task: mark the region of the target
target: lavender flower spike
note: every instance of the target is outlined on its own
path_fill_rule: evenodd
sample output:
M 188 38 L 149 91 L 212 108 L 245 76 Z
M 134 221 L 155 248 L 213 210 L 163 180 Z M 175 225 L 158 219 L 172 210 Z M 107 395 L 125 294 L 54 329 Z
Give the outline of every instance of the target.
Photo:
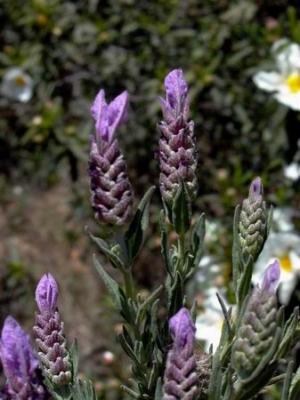
M 32 349 L 28 336 L 13 317 L 8 316 L 5 320 L 1 335 L 0 346 L 0 357 L 2 364 L 4 373 L 7 379 L 7 383 L 1 395 L 1 399 L 20 400 L 43 400 L 48 398 L 47 390 L 43 387 L 40 373 L 38 369 L 38 361 Z
M 41 279 L 36 289 L 36 301 L 40 312 L 36 317 L 36 323 L 33 329 L 35 336 L 37 345 L 39 350 L 38 355 L 46 376 L 54 384 L 60 386 L 67 384 L 72 379 L 71 366 L 70 360 L 66 345 L 66 341 L 63 329 L 63 322 L 61 322 L 60 315 L 57 309 L 58 286 L 55 280 L 51 274 L 45 274 Z
M 262 291 L 270 293 L 272 295 L 274 295 L 277 289 L 279 283 L 280 277 L 280 266 L 279 262 L 276 260 L 268 266 L 264 274 L 263 280 L 262 283 Z
M 181 69 L 175 69 L 168 74 L 165 80 L 166 99 L 161 99 L 162 108 L 164 119 L 159 125 L 161 133 L 159 144 L 160 184 L 160 190 L 163 198 L 167 203 L 171 204 L 177 192 L 181 182 L 185 182 L 191 197 L 196 196 L 197 187 L 196 166 L 197 168 L 196 146 L 194 134 L 194 125 L 193 121 L 188 121 L 189 102 L 188 101 L 188 88 Z
M 194 400 L 199 392 L 197 387 L 198 381 L 196 361 L 194 351 L 195 327 L 189 312 L 186 308 L 182 308 L 179 312 L 170 319 L 169 324 L 170 333 L 173 340 L 173 344 L 171 349 L 168 354 L 164 377 L 163 394 L 163 400 Z
M 104 90 L 100 90 L 91 108 L 91 114 L 95 121 L 95 133 L 91 139 L 91 144 L 89 166 L 91 197 L 92 206 L 95 212 L 96 219 L 103 223 L 113 225 L 123 225 L 129 220 L 132 211 L 133 193 L 132 188 L 127 175 L 127 167 L 115 136 L 117 128 L 127 119 L 128 95 L 126 91 L 119 95 L 109 104 L 106 103 Z
M 237 338 L 233 346 L 232 357 L 232 363 L 240 380 L 247 379 L 253 375 L 263 361 L 264 355 L 271 351 L 276 351 L 280 336 L 279 334 L 281 329 L 280 324 L 278 324 L 278 316 L 276 292 L 280 277 L 280 267 L 277 260 L 267 267 L 260 285 L 254 288 L 248 303 L 240 326 L 237 333 Z

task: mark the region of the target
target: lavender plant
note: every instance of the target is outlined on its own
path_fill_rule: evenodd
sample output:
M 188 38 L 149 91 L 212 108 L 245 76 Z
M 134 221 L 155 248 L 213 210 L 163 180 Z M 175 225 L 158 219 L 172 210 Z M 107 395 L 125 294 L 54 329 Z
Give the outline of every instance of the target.
M 92 196 L 91 201 L 97 221 L 110 227 L 112 234 L 109 240 L 89 234 L 100 251 L 120 274 L 118 282 L 108 273 L 98 258 L 94 257 L 95 266 L 106 286 L 118 311 L 123 319 L 123 331 L 119 336 L 119 341 L 132 363 L 132 379 L 130 385 L 123 385 L 124 391 L 133 399 L 158 400 L 255 400 L 272 385 L 277 384 L 281 391 L 281 400 L 298 400 L 300 395 L 300 367 L 293 358 L 291 350 L 298 339 L 300 328 L 298 307 L 286 321 L 283 308 L 277 305 L 276 291 L 280 278 L 280 264 L 276 261 L 267 266 L 260 285 L 252 287 L 251 281 L 254 264 L 263 248 L 270 229 L 272 212 L 263 199 L 263 186 L 260 178 L 255 178 L 250 186 L 248 197 L 236 209 L 234 220 L 232 260 L 232 286 L 234 290 L 236 307 L 227 309 L 222 297 L 217 293 L 224 320 L 219 346 L 207 353 L 195 343 L 195 304 L 188 310 L 185 286 L 199 264 L 202 255 L 205 230 L 204 215 L 192 218 L 192 203 L 197 187 L 196 169 L 197 161 L 193 122 L 188 120 L 188 87 L 181 70 L 173 70 L 165 79 L 166 99 L 161 101 L 164 120 L 160 124 L 161 136 L 159 144 L 160 184 L 162 207 L 160 218 L 161 246 L 166 272 L 165 284 L 156 288 L 146 299 L 139 294 L 132 272 L 132 266 L 142 247 L 148 223 L 150 201 L 155 189 L 150 187 L 140 202 L 133 217 L 133 193 L 126 171 L 126 164 L 115 136 L 116 129 L 125 119 L 128 97 L 126 91 L 109 104 L 105 102 L 103 89 L 97 95 L 91 110 L 97 132 L 92 135 L 89 169 Z M 42 399 L 49 393 L 56 400 L 96 400 L 96 394 L 91 382 L 77 378 L 77 346 L 68 347 L 57 305 L 59 288 L 54 278 L 49 273 L 40 280 L 36 290 L 36 300 L 39 310 L 33 330 L 44 380 L 38 382 L 36 372 L 37 364 L 25 335 L 10 318 L 4 325 L 1 341 L 0 355 L 7 381 L 5 391 L 17 399 Z M 170 244 L 169 235 L 174 230 L 177 242 Z

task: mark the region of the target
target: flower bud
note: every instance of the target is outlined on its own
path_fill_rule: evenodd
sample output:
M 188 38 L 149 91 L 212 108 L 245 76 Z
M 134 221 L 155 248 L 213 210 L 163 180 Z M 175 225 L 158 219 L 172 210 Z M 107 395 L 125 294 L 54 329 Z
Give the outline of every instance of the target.
M 171 204 L 179 188 L 181 182 L 184 181 L 191 197 L 196 196 L 197 186 L 196 168 L 197 168 L 196 146 L 194 134 L 194 125 L 193 121 L 188 121 L 188 112 L 189 108 L 188 97 L 188 89 L 187 84 L 183 76 L 182 70 L 177 69 L 170 72 L 165 79 L 166 99 L 161 99 L 162 108 L 164 119 L 159 125 L 161 133 L 159 144 L 160 184 L 160 190 L 163 198 L 167 203 Z
M 92 136 L 90 152 L 89 168 L 91 195 L 91 201 L 95 214 L 96 219 L 105 224 L 118 225 L 122 225 L 128 222 L 132 212 L 133 193 L 132 188 L 127 175 L 127 168 L 117 140 L 115 137 L 115 133 L 119 125 L 126 120 L 128 101 L 128 93 L 124 92 L 118 96 L 109 104 L 106 103 L 104 90 L 100 90 L 91 108 L 91 112 L 95 122 L 96 133 Z
M 194 352 L 195 327 L 188 310 L 183 307 L 179 312 L 170 319 L 169 324 L 170 333 L 173 340 L 173 344 L 168 354 L 167 359 L 164 377 L 163 394 L 163 400 L 194 400 L 198 393 L 197 385 L 198 381 L 196 360 Z
M 35 400 L 46 400 L 48 396 L 47 390 L 44 388 L 38 367 L 38 361 L 32 349 L 28 336 L 13 317 L 8 316 L 5 320 L 1 335 L 0 346 L 0 358 L 5 376 L 7 380 L 6 386 L 0 396 L 1 399 L 20 400 L 26 400 L 30 399 Z
M 249 300 L 239 329 L 237 333 L 237 338 L 233 346 L 232 357 L 232 363 L 240 379 L 248 379 L 262 361 L 265 355 L 268 353 L 274 342 L 278 328 L 277 317 L 277 307 L 276 290 L 280 276 L 280 264 L 276 261 L 269 265 L 264 275 L 261 286 L 257 286 L 254 290 Z
M 265 203 L 263 199 L 263 188 L 261 180 L 259 177 L 253 180 L 250 186 L 248 198 L 243 201 L 240 215 L 239 226 L 239 234 L 241 250 L 243 255 L 251 255 L 255 261 L 262 249 L 262 248 L 266 238 L 267 230 L 267 212 Z
M 51 274 L 46 274 L 41 279 L 36 289 L 36 301 L 40 312 L 36 317 L 36 323 L 33 329 L 39 351 L 38 355 L 45 374 L 52 383 L 58 386 L 64 385 L 70 382 L 72 378 L 70 358 L 67 348 L 66 340 L 64 335 L 63 322 L 61 322 L 60 315 L 57 309 L 58 286 L 55 280 Z

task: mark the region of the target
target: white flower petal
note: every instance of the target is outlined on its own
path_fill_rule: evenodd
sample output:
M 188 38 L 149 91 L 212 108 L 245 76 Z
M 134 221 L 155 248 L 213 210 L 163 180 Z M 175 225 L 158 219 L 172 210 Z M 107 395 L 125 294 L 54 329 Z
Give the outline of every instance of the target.
M 291 108 L 291 109 L 299 111 L 300 109 L 300 92 L 296 93 L 291 93 L 279 92 L 274 95 L 274 96 L 280 103 L 285 105 Z
M 295 213 L 296 212 L 292 209 L 294 208 L 284 207 L 278 207 L 274 209 L 272 218 L 273 222 L 278 230 L 288 232 L 290 232 L 294 230 L 294 225 L 292 221 L 292 218 Z
M 289 179 L 293 181 L 297 181 L 300 177 L 300 166 L 298 163 L 294 162 L 284 167 L 284 176 Z
M 17 67 L 13 67 L 6 71 L 3 77 L 0 90 L 2 95 L 10 99 L 15 100 L 22 102 L 28 102 L 32 96 L 33 83 L 31 78 L 28 74 L 24 73 L 22 69 Z
M 281 303 L 285 305 L 288 304 L 292 294 L 296 286 L 297 282 L 297 276 L 291 274 L 290 279 L 288 280 L 286 280 L 280 284 L 279 289 L 279 299 Z
M 253 80 L 257 87 L 261 89 L 269 92 L 273 92 L 279 90 L 283 83 L 283 79 L 282 79 L 281 75 L 275 72 L 265 72 L 261 71 L 254 75 Z
M 283 42 L 275 48 L 276 56 L 275 55 L 277 66 L 280 71 L 285 77 L 291 73 L 299 71 L 300 67 L 300 47 L 298 44 L 294 43 L 287 44 L 286 40 L 283 44 Z

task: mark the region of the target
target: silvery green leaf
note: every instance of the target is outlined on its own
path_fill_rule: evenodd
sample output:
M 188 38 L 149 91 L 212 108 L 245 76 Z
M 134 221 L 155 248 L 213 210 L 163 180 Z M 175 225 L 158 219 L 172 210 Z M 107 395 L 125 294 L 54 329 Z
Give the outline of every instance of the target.
M 288 400 L 298 400 L 300 396 L 300 367 L 298 367 L 298 368 L 292 379 L 289 392 Z
M 70 349 L 69 354 L 72 367 L 72 375 L 73 381 L 74 381 L 77 375 L 78 370 L 79 354 L 78 349 L 78 345 L 77 340 L 74 340 L 74 341 Z
M 102 279 L 106 287 L 110 294 L 115 305 L 120 312 L 121 308 L 120 289 L 120 288 L 118 284 L 105 270 L 97 259 L 95 255 L 94 255 L 93 259 L 95 267 Z
M 96 243 L 100 250 L 109 260 L 115 268 L 122 270 L 126 269 L 124 263 L 121 259 L 112 249 L 106 241 L 100 238 L 95 236 L 90 232 L 89 233 L 89 234 L 92 240 Z
M 87 380 L 82 380 L 78 379 L 73 388 L 72 393 L 72 400 L 97 400 L 97 396 L 95 390 L 91 381 Z
M 293 374 L 294 362 L 295 361 L 290 361 L 287 367 L 286 374 L 282 390 L 281 396 L 281 400 L 286 400 L 288 399 L 289 391 L 292 379 Z
M 284 356 L 289 349 L 292 343 L 292 342 L 295 338 L 295 333 L 297 328 L 299 316 L 299 307 L 296 307 L 293 313 L 290 317 L 288 321 L 286 323 L 284 327 L 283 337 L 280 343 L 277 354 L 276 353 L 276 358 L 280 358 Z
M 157 381 L 155 393 L 155 396 L 154 400 L 161 400 L 162 398 L 162 384 L 161 379 L 160 377 Z

